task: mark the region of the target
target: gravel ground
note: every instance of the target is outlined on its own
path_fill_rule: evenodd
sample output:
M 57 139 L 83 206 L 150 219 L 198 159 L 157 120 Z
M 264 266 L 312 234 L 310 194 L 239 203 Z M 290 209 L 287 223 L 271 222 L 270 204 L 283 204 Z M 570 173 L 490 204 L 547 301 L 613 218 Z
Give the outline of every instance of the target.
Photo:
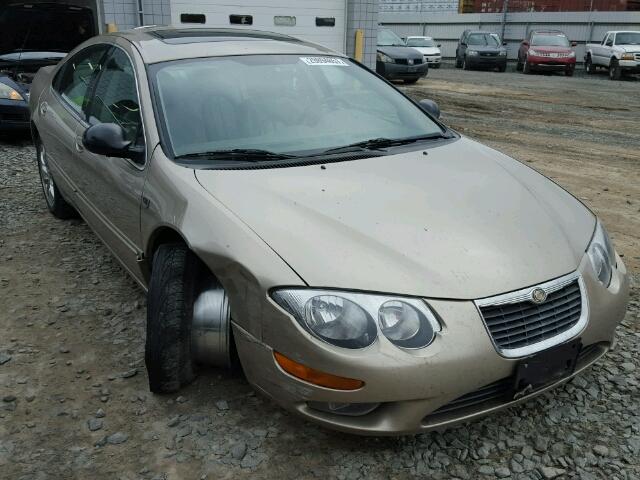
M 640 276 L 634 274 L 631 306 L 618 332 L 619 344 L 605 359 L 569 384 L 503 413 L 441 432 L 396 438 L 361 438 L 325 430 L 287 413 L 254 393 L 242 377 L 215 370 L 203 375 L 179 395 L 157 397 L 148 392 L 143 360 L 145 297 L 82 221 L 57 221 L 45 211 L 34 162 L 34 151 L 27 141 L 13 138 L 0 143 L 0 479 L 77 479 L 324 478 L 518 478 L 640 479 L 640 403 L 638 343 L 640 339 Z M 638 271 L 640 257 L 638 136 L 640 97 L 637 83 L 573 78 L 466 72 L 442 69 L 408 90 L 414 96 L 436 98 L 443 109 L 445 122 L 531 164 L 580 196 L 605 219 L 632 271 Z

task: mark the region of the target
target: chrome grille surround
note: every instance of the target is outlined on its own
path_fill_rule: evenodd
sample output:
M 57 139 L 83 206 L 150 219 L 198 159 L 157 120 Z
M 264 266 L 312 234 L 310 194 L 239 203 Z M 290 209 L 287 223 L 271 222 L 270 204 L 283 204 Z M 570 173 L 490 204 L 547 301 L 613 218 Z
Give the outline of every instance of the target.
M 588 302 L 584 281 L 577 271 L 547 282 L 516 291 L 491 297 L 475 300 L 475 304 L 496 350 L 503 356 L 509 358 L 515 358 L 527 356 L 565 342 L 574 337 L 583 330 L 587 323 L 589 315 Z M 580 294 L 580 315 L 577 321 L 564 330 L 552 336 L 539 341 L 515 348 L 504 348 L 495 340 L 490 327 L 485 318 L 482 311 L 484 307 L 498 306 L 530 302 L 532 306 L 536 304 L 532 302 L 532 292 L 537 289 L 543 289 L 547 295 L 569 286 L 574 282 L 578 283 Z M 520 321 L 520 326 L 526 329 L 527 324 Z M 532 324 L 537 321 L 535 315 L 531 322 Z M 514 322 L 519 321 L 515 318 Z M 544 303 L 538 305 L 544 306 Z

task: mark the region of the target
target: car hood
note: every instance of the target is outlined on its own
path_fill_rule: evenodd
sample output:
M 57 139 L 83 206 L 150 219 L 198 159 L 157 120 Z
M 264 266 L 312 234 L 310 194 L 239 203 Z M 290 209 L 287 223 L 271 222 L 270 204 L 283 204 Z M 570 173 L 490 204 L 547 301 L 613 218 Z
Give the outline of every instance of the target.
M 640 53 L 640 46 L 638 45 L 621 45 L 623 46 L 618 46 L 626 53 Z
M 415 48 L 403 46 L 377 46 L 377 50 L 392 58 L 411 59 L 409 58 L 418 59 L 422 59 L 422 54 L 417 50 Z
M 494 52 L 492 53 L 500 52 L 505 47 L 498 46 L 476 45 L 468 45 L 468 50 L 473 50 L 481 52 Z
M 409 48 L 413 48 L 418 51 L 424 55 L 440 55 L 441 53 L 440 49 L 437 47 L 411 47 Z
M 595 217 L 571 195 L 535 171 L 504 155 L 468 139 L 463 138 L 445 145 L 430 148 L 425 156 L 422 150 L 377 158 L 298 167 L 246 170 L 196 170 L 196 177 L 203 187 L 247 224 L 311 286 L 340 288 L 455 299 L 479 298 L 518 289 L 560 276 L 576 269 L 590 240 L 595 224 Z

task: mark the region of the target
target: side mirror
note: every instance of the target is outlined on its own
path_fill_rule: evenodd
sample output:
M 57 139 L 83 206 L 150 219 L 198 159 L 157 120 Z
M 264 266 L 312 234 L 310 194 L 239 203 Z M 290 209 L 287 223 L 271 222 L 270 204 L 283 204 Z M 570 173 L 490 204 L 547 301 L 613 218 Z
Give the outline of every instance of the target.
M 85 130 L 82 140 L 86 149 L 93 153 L 112 157 L 127 158 L 134 158 L 138 153 L 130 150 L 131 141 L 125 140 L 124 136 L 124 132 L 121 126 L 114 123 L 101 123 L 92 126 Z
M 529 46 L 529 42 L 527 41 L 523 41 L 522 44 L 524 46 Z
M 437 44 L 437 47 L 440 48 L 441 48 L 442 45 L 441 44 Z
M 466 42 L 461 42 L 460 44 L 461 46 L 465 46 L 466 48 L 467 44 Z
M 505 41 L 503 41 L 502 44 L 503 46 L 507 46 L 509 44 Z
M 418 102 L 420 107 L 425 111 L 437 119 L 440 118 L 441 113 L 438 105 L 435 101 L 428 99 L 423 99 Z
M 575 41 L 572 41 L 571 44 L 572 47 L 575 47 L 579 44 Z

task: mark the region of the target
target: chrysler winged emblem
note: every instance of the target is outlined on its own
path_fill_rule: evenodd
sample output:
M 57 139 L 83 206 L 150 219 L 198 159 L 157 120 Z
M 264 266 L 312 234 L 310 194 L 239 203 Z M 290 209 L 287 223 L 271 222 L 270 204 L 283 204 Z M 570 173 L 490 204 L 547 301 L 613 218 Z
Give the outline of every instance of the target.
M 531 293 L 531 299 L 533 303 L 540 304 L 544 302 L 547 298 L 547 293 L 541 288 L 535 288 Z

